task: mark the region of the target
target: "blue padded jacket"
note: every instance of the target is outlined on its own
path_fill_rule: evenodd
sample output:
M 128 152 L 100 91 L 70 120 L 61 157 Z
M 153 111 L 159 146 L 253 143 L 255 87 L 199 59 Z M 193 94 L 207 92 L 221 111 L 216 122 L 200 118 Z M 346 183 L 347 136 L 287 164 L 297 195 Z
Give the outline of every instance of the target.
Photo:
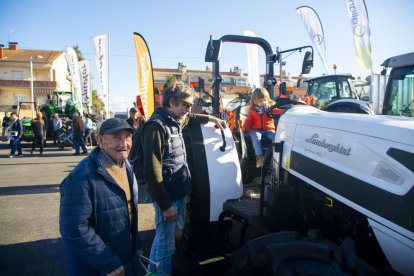
M 107 171 L 98 155 L 100 148 L 96 147 L 87 158 L 83 159 L 63 181 L 60 185 L 61 198 L 60 203 L 60 230 L 64 243 L 68 275 L 106 275 L 123 265 L 125 270 L 125 275 L 135 275 L 139 269 L 138 251 L 142 246 L 138 231 L 138 190 L 137 183 L 130 164 L 126 159 L 125 163 L 131 192 L 131 201 L 133 199 L 132 224 L 129 217 L 126 194 Z

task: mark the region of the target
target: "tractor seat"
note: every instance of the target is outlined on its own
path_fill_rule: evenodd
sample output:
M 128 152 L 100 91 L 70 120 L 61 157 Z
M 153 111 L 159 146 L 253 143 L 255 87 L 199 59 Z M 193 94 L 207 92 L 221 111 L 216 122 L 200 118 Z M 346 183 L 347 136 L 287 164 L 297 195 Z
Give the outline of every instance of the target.
M 241 120 L 244 126 L 244 123 L 249 113 L 251 106 L 249 105 L 242 105 L 244 106 L 240 106 L 233 111 L 233 112 L 237 112 L 236 113 L 235 117 L 236 121 Z M 246 142 L 246 145 L 248 149 L 248 155 L 250 159 L 254 160 L 255 158 L 254 148 L 253 147 L 250 135 L 246 134 L 244 137 Z M 266 150 L 268 145 L 273 142 L 271 140 L 265 137 L 263 137 L 261 141 L 261 147 L 264 154 Z M 238 133 L 239 132 L 239 128 L 237 123 L 236 125 L 236 129 Z
M 244 106 L 240 106 L 235 109 L 236 114 L 235 116 L 236 122 L 237 122 L 240 120 L 241 120 L 243 125 L 249 113 L 251 106 L 249 105 L 242 105 Z M 236 124 L 236 130 L 239 131 L 239 128 L 237 123 Z

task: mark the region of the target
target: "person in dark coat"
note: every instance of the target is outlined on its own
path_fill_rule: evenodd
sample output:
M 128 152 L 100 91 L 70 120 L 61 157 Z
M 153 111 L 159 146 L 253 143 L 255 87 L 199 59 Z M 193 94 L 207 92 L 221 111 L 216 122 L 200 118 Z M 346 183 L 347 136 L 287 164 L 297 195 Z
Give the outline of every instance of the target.
M 22 149 L 21 144 L 21 138 L 23 134 L 23 128 L 21 120 L 17 117 L 17 112 L 12 112 L 11 116 L 12 120 L 10 125 L 10 129 L 9 136 L 13 139 L 10 139 L 10 142 L 11 152 L 9 156 L 10 158 L 19 157 L 23 157 Z M 15 155 L 15 152 L 17 148 L 18 153 L 19 154 Z
M 111 118 L 104 122 L 97 137 L 98 146 L 92 151 L 90 155 L 80 162 L 66 178 L 60 183 L 60 231 L 64 245 L 68 275 L 124 275 L 129 276 L 136 275 L 140 267 L 139 258 L 142 253 L 142 245 L 138 231 L 138 186 L 131 166 L 127 159 L 132 143 L 132 133 L 136 132 L 125 121 L 117 118 Z
M 80 155 L 80 147 L 82 147 L 83 151 L 82 153 L 86 154 L 88 152 L 85 145 L 84 134 L 84 124 L 81 118 L 78 113 L 74 113 L 73 116 L 73 124 L 74 142 L 75 154 L 72 155 Z
M 40 155 L 43 155 L 44 135 L 44 122 L 42 119 L 42 115 L 39 111 L 37 114 L 37 118 L 33 120 L 32 121 L 31 125 L 32 131 L 32 135 L 34 138 L 33 140 L 31 154 L 33 154 L 35 149 L 36 144 L 39 143 L 40 145 Z
M 6 137 L 5 132 L 6 134 L 6 129 L 9 127 L 12 120 L 11 115 L 10 117 L 9 112 L 5 112 L 5 116 L 3 117 L 2 126 L 2 140 L 3 142 L 7 142 L 8 140 Z
M 146 121 L 145 117 L 141 115 L 139 111 L 134 107 L 132 108 L 131 108 L 129 113 L 130 115 L 130 117 L 126 120 L 128 124 L 136 129 L 140 126 L 142 126 Z

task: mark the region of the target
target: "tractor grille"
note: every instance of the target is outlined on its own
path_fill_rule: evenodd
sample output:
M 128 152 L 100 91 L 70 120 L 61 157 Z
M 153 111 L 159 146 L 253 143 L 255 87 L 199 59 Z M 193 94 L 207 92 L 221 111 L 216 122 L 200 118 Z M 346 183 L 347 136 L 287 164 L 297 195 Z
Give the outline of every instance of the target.
M 31 126 L 23 126 L 23 131 L 31 131 Z

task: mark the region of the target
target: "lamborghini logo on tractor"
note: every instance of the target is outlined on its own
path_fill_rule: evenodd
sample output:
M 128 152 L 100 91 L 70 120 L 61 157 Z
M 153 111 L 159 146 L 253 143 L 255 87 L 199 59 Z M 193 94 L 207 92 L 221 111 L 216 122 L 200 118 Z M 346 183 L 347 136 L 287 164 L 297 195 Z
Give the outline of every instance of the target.
M 310 138 L 306 139 L 306 143 L 307 142 L 312 144 L 326 149 L 331 153 L 333 152 L 341 154 L 345 156 L 349 156 L 351 151 L 351 148 L 345 148 L 339 143 L 336 145 L 327 143 L 326 140 L 327 139 L 319 140 L 318 141 L 319 135 L 317 134 L 312 134 L 314 135 Z

